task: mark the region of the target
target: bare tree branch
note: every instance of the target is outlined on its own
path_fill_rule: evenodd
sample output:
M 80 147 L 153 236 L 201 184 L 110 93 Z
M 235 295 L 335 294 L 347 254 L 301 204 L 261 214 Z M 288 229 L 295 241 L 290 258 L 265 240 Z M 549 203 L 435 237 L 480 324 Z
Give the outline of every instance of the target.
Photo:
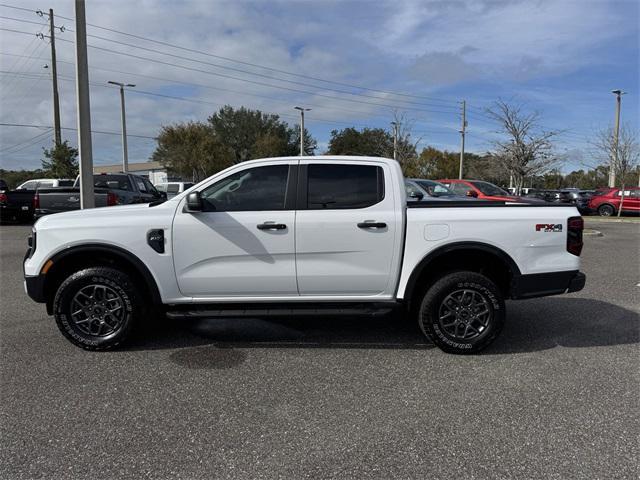
M 540 116 L 538 112 L 524 113 L 522 105 L 510 104 L 502 100 L 497 100 L 492 108 L 487 109 L 487 114 L 499 124 L 499 133 L 503 135 L 505 139 L 492 142 L 493 148 L 492 156 L 497 163 L 510 172 L 514 179 L 517 193 L 522 187 L 526 177 L 543 174 L 562 162 L 562 158 L 555 153 L 552 140 L 562 132 L 556 131 L 547 131 L 540 128 Z

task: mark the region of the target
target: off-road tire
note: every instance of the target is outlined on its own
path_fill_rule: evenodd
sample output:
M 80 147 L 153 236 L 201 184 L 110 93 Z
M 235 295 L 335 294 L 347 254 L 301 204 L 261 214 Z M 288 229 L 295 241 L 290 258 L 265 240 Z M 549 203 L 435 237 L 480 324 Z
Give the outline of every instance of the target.
M 492 343 L 502 330 L 505 320 L 505 305 L 503 295 L 498 287 L 488 278 L 478 273 L 466 271 L 458 271 L 447 274 L 434 283 L 424 294 L 418 313 L 418 321 L 420 329 L 435 345 L 445 352 L 457 354 L 471 354 L 479 352 Z M 486 309 L 488 313 L 480 315 L 476 314 Z M 470 305 L 463 305 L 471 297 Z M 467 331 L 463 330 L 467 324 L 471 324 Z M 455 324 L 447 326 L 452 320 Z M 457 303 L 462 298 L 462 304 Z
M 54 316 L 59 329 L 70 342 L 83 349 L 95 351 L 112 349 L 123 343 L 131 334 L 134 324 L 141 320 L 144 310 L 142 297 L 129 276 L 124 272 L 117 269 L 105 267 L 93 267 L 81 270 L 73 274 L 62 283 L 55 294 L 53 305 Z M 83 317 L 92 318 L 93 313 L 86 314 L 85 309 L 91 313 L 92 309 L 99 309 L 94 320 L 84 320 Z M 90 292 L 95 291 L 93 301 Z M 102 302 L 100 296 L 106 297 Z M 82 307 L 79 302 L 87 304 Z M 82 313 L 74 315 L 75 311 Z M 108 292 L 103 295 L 101 291 Z

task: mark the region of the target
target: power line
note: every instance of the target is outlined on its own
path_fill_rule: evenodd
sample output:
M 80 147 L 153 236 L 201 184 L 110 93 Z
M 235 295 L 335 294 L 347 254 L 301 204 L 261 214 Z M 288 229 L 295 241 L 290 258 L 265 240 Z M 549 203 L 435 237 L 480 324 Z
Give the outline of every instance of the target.
M 94 24 L 88 23 L 89 26 L 126 36 L 185 51 L 240 64 L 283 74 L 346 87 L 391 95 L 430 100 L 445 103 L 457 103 L 453 100 L 446 100 L 438 98 L 380 89 L 376 89 L 364 86 L 330 80 L 266 66 L 250 62 L 235 59 L 223 56 L 162 41 Z M 59 17 L 73 22 L 73 18 L 56 15 Z M 104 39 L 118 43 L 123 43 L 110 39 Z M 252 71 L 247 73 L 256 75 Z M 93 36 L 96 38 L 104 38 L 97 36 Z M 319 89 L 325 87 L 315 87 Z M 143 48 L 137 46 L 134 48 Z M 380 97 L 371 97 L 375 99 Z M 230 67 L 221 67 L 224 68 L 232 68 Z
M 47 24 L 45 23 L 29 20 L 24 19 L 20 19 L 12 17 L 0 16 L 0 19 L 10 20 L 24 23 L 33 24 L 41 26 L 47 26 Z
M 233 67 L 209 62 L 153 49 L 97 35 L 87 34 L 88 37 L 110 42 L 128 47 L 163 55 L 179 59 L 254 76 L 301 86 L 321 89 L 354 96 L 381 100 L 385 99 L 378 96 L 358 93 L 286 79 Z M 346 84 L 280 70 L 264 66 L 236 60 L 211 54 L 204 52 L 159 41 L 98 26 L 92 25 L 97 28 L 101 28 L 107 30 L 175 48 L 226 60 L 286 74 L 328 83 L 336 84 L 353 88 L 387 94 L 416 98 L 431 98 L 368 88 L 350 84 Z M 437 105 L 401 99 L 395 100 L 419 106 L 433 106 L 439 108 L 446 108 L 454 110 L 456 107 L 445 105 Z M 40 23 L 7 17 L 0 17 L 28 23 Z M 396 108 L 409 108 L 403 105 L 391 105 L 384 105 Z M 60 18 L 72 20 L 72 18 L 56 15 Z M 444 102 L 451 102 L 435 99 Z M 439 113 L 448 113 L 440 111 Z
M 338 97 L 321 93 L 265 83 L 234 76 L 209 71 L 168 62 L 156 59 L 110 49 L 93 45 L 87 45 L 91 48 L 109 53 L 120 55 L 187 70 L 214 76 L 235 80 L 267 87 L 300 93 L 308 95 L 313 95 L 339 101 L 345 101 L 382 107 L 403 109 L 435 113 L 450 114 L 453 112 L 438 110 L 426 109 L 407 106 L 401 106 L 342 97 Z M 186 58 L 171 54 L 160 52 L 161 53 L 189 61 L 217 66 L 217 65 Z M 150 50 L 143 47 L 138 47 L 134 45 L 115 41 L 119 43 L 135 48 L 141 48 L 145 50 Z M 13 30 L 9 30 L 17 33 L 28 34 L 28 32 Z M 65 39 L 58 39 L 61 41 L 72 43 L 72 41 Z
M 40 142 L 41 138 L 51 133 L 51 129 L 40 133 L 24 141 L 14 145 L 5 148 L 0 151 L 0 153 L 6 154 L 7 153 L 15 153 L 34 144 Z M 16 148 L 17 147 L 23 147 L 11 152 L 8 151 Z M 22 146 L 28 143 L 28 145 Z
M 337 89 L 318 86 L 307 83 L 284 79 L 237 68 L 204 61 L 170 53 L 156 50 L 96 35 L 88 34 L 87 36 L 93 38 L 118 44 L 124 46 L 150 52 L 205 65 L 255 76 L 268 79 L 306 87 L 315 88 L 332 91 L 338 93 L 379 100 L 385 100 L 377 96 L 361 94 Z M 434 106 L 428 104 L 406 100 L 399 100 L 409 104 L 421 106 Z M 437 105 L 438 108 L 455 108 L 441 105 Z M 403 106 L 388 105 L 400 108 L 406 108 Z
M 11 8 L 12 9 L 30 12 L 33 13 L 37 13 L 37 11 L 35 10 L 30 9 L 11 5 L 4 4 L 0 4 L 1 7 Z
M 33 45 L 33 47 L 29 54 L 24 56 L 24 58 L 18 59 L 10 68 L 10 70 L 18 71 L 18 69 L 23 69 L 31 66 L 32 59 L 36 59 L 39 52 L 44 47 L 44 43 L 38 43 L 38 37 L 34 36 L 23 52 L 25 55 Z M 10 81 L 3 85 L 2 93 L 4 97 L 8 97 L 10 93 L 13 93 L 15 85 L 19 85 L 19 81 L 17 83 L 13 77 Z M 42 27 L 40 32 L 46 27 Z
M 352 102 L 390 108 L 420 111 L 435 113 L 451 114 L 451 111 L 435 110 L 408 106 L 366 101 L 340 97 L 314 92 L 302 90 L 266 83 L 214 72 L 191 68 L 186 66 L 174 64 L 151 58 L 145 57 L 92 45 L 88 45 L 88 47 L 114 54 L 122 55 L 184 69 L 258 85 L 328 98 L 335 100 Z M 155 50 L 97 36 L 88 34 L 89 37 L 97 38 L 130 47 L 161 54 L 187 61 L 240 72 L 251 75 L 314 88 L 323 88 L 320 87 L 290 80 L 281 79 L 230 67 L 223 66 L 215 64 Z M 328 88 L 327 90 L 359 97 L 378 99 L 381 97 L 359 94 L 342 90 Z M 14 33 L 31 34 L 28 32 L 4 28 L 0 28 L 2 30 Z M 401 100 L 408 103 L 419 105 L 427 105 L 420 103 Z M 74 43 L 70 40 L 64 39 L 60 38 L 59 41 Z M 452 108 L 447 106 L 437 106 L 441 108 Z
M 38 128 L 53 129 L 53 126 L 47 125 L 21 124 L 15 123 L 0 123 L 0 126 L 11 127 Z M 121 132 L 116 132 L 97 130 L 91 130 L 91 133 L 100 134 L 121 136 Z M 127 133 L 128 137 L 142 138 L 156 140 L 158 137 L 144 135 L 132 134 Z M 67 127 L 61 127 L 62 131 L 63 130 L 77 131 L 77 128 Z

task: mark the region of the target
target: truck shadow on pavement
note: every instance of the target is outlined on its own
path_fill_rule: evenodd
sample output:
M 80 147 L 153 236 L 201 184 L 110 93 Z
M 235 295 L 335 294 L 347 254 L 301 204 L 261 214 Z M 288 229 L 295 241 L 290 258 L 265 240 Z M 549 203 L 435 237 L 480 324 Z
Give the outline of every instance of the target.
M 241 349 L 260 348 L 392 349 L 431 349 L 435 347 L 423 338 L 414 321 L 401 314 L 397 313 L 379 317 L 253 318 L 223 318 L 199 320 L 181 320 L 154 322 L 145 328 L 129 346 L 129 350 L 179 349 L 170 356 L 173 362 L 192 368 L 230 368 L 242 362 L 246 355 Z M 554 297 L 508 303 L 505 329 L 495 342 L 481 355 L 512 354 L 540 351 L 557 347 L 578 348 L 624 345 L 640 343 L 640 318 L 636 312 L 603 301 L 581 298 Z

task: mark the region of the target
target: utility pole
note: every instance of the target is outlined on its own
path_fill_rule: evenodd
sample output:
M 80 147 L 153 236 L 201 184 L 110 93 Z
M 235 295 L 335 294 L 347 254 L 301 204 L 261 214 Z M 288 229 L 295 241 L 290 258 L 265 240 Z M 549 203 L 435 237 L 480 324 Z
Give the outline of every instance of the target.
M 395 122 L 390 122 L 393 127 L 393 159 L 397 161 L 398 151 L 398 122 L 393 121 Z
M 614 134 L 614 149 L 613 156 L 611 160 L 610 168 L 609 173 L 609 187 L 615 187 L 616 177 L 616 169 L 618 165 L 618 153 L 619 135 L 619 131 L 621 108 L 621 96 L 626 93 L 619 89 L 616 89 L 611 92 L 616 95 L 616 116 Z
M 81 209 L 95 208 L 93 174 L 92 147 L 91 128 L 89 82 L 87 50 L 86 29 L 85 0 L 75 0 L 76 59 L 77 118 L 80 165 L 80 185 Z
M 461 137 L 461 146 L 459 166 L 459 179 L 463 179 L 463 169 L 465 146 L 465 136 L 467 123 L 466 118 L 466 102 L 464 99 L 462 102 L 462 126 L 460 131 Z
M 297 106 L 293 109 L 299 110 L 301 115 L 300 130 L 300 156 L 305 156 L 304 141 L 304 113 L 305 111 L 309 111 L 312 109 L 308 108 L 305 108 Z
M 61 144 L 61 134 L 60 111 L 59 98 L 57 80 L 57 68 L 55 42 L 55 30 L 53 9 L 49 9 L 50 36 L 51 54 L 51 67 L 53 87 L 53 98 L 54 120 L 54 130 L 55 146 Z
M 126 84 L 119 82 L 112 81 L 108 81 L 107 83 L 119 86 L 121 103 L 121 118 L 122 142 L 123 156 L 122 160 L 123 166 L 123 172 L 128 172 L 128 151 L 127 142 L 126 123 L 125 102 L 124 87 L 135 87 L 135 84 Z

